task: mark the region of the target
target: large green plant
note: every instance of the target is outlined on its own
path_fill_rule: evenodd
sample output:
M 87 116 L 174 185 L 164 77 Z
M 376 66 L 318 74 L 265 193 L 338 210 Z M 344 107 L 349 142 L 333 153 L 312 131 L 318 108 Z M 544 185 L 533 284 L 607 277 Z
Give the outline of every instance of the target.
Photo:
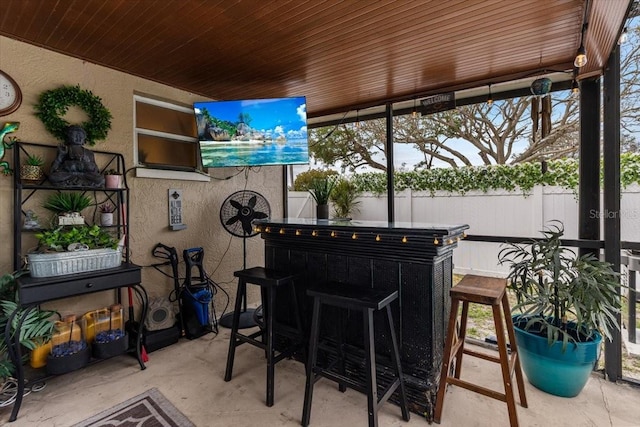
M 553 221 L 542 232 L 544 238 L 530 241 L 526 244 L 507 244 L 499 253 L 500 263 L 509 266 L 510 270 L 508 277 L 510 289 L 515 293 L 518 302 L 513 308 L 513 312 L 520 312 L 526 321 L 525 330 L 547 337 L 550 345 L 556 341 L 561 340 L 565 349 L 568 342 L 589 341 L 596 330 L 611 340 L 613 332 L 619 329 L 617 318 L 621 306 L 620 295 L 621 286 L 619 274 L 614 271 L 611 264 L 600 260 L 592 254 L 577 256 L 573 250 L 562 246 L 561 239 L 564 233 L 564 227 L 560 221 Z
M 8 352 L 8 344 L 5 339 L 5 332 L 10 316 L 15 312 L 16 314 L 10 327 L 11 339 L 15 339 L 16 328 L 19 320 L 24 315 L 24 310 L 18 307 L 18 298 L 16 280 L 23 272 L 17 272 L 15 273 L 5 273 L 0 278 L 0 379 L 5 379 L 11 376 L 15 371 L 15 367 L 9 357 Z M 20 332 L 19 340 L 21 345 L 30 350 L 31 350 L 49 340 L 53 330 L 53 322 L 50 320 L 57 312 L 36 309 L 32 309 L 28 313 L 23 322 Z

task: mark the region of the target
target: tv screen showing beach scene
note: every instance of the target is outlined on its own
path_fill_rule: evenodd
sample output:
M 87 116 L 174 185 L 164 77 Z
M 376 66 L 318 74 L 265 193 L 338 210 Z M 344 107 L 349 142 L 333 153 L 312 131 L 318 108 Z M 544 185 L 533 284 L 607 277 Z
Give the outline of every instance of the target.
M 194 106 L 202 164 L 204 168 L 304 164 L 308 164 L 309 158 L 305 97 L 288 97 L 284 98 L 195 102 Z

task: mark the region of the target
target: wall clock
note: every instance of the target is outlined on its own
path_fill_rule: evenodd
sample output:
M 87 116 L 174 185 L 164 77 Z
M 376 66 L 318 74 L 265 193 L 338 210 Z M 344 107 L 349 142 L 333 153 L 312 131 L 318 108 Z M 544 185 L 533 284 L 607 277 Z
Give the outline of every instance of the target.
M 17 83 L 7 74 L 4 71 L 0 70 L 0 116 L 4 116 L 12 113 L 20 107 L 22 100 L 22 93 Z

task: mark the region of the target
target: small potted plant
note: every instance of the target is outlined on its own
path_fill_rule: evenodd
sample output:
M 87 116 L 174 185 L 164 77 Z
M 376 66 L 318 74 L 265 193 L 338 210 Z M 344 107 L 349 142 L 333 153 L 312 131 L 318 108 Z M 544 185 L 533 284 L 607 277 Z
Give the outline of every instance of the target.
M 316 211 L 317 215 L 317 219 L 328 219 L 329 215 L 329 202 L 331 194 L 335 186 L 336 181 L 328 177 L 314 179 L 310 184 L 308 190 L 316 202 L 317 204 Z
M 330 196 L 336 218 L 347 219 L 351 219 L 351 213 L 359 211 L 358 206 L 360 202 L 357 198 L 361 193 L 357 188 L 355 184 L 347 179 L 341 177 L 336 183 Z
M 99 206 L 100 216 L 100 222 L 102 226 L 113 226 L 113 214 L 116 209 L 114 205 L 108 202 L 104 202 Z
M 91 198 L 82 193 L 76 192 L 61 192 L 51 194 L 46 200 L 43 207 L 55 213 L 58 217 L 57 225 L 80 225 L 84 224 L 84 218 L 81 214 L 82 210 L 86 209 L 92 202 Z
M 600 344 L 603 337 L 610 339 L 619 328 L 617 317 L 621 307 L 621 287 L 619 274 L 613 270 L 611 264 L 603 261 L 593 254 L 578 256 L 573 250 L 562 246 L 563 226 L 560 221 L 553 221 L 543 232 L 544 238 L 521 244 L 509 244 L 499 252 L 500 263 L 510 266 L 509 287 L 518 300 L 512 310 L 517 346 L 523 369 L 530 383 L 542 390 L 558 396 L 573 397 L 580 393 L 596 363 L 600 353 Z
M 114 169 L 109 169 L 104 172 L 105 178 L 105 188 L 117 189 L 121 188 L 122 182 L 122 174 Z
M 24 164 L 21 165 L 20 173 L 20 177 L 22 181 L 29 183 L 36 183 L 41 181 L 44 177 L 44 173 L 42 167 L 44 163 L 43 158 L 37 155 L 33 154 L 29 154 L 26 159 Z

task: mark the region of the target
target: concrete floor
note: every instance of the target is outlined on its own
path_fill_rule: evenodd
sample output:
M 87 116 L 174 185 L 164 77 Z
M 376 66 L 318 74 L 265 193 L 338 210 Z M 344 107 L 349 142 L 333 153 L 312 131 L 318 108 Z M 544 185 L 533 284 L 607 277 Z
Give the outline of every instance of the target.
M 222 328 L 218 336 L 211 334 L 192 341 L 182 339 L 178 344 L 150 353 L 146 371 L 141 371 L 135 359 L 128 356 L 117 357 L 75 372 L 50 379 L 44 390 L 26 396 L 14 427 L 32 426 L 69 426 L 153 387 L 157 388 L 197 426 L 297 426 L 300 422 L 303 404 L 305 375 L 302 363 L 285 359 L 276 366 L 275 406 L 269 408 L 264 405 L 266 372 L 262 350 L 246 345 L 237 349 L 234 376 L 230 384 L 223 381 L 228 345 L 229 330 Z M 529 408 L 517 407 L 520 426 L 614 426 L 619 427 L 640 426 L 640 388 L 608 382 L 594 374 L 580 395 L 571 399 L 556 397 L 537 390 L 527 382 L 526 389 Z M 441 427 L 479 426 L 509 426 L 506 404 L 451 385 L 447 391 Z M 351 389 L 342 395 L 328 379 L 316 383 L 311 419 L 311 426 L 367 426 L 366 397 Z M 502 391 L 499 365 L 468 356 L 463 365 L 462 378 Z M 406 423 L 401 420 L 399 407 L 387 403 L 379 412 L 379 426 L 428 426 L 424 418 L 412 413 L 410 422 Z M 8 422 L 10 408 L 1 408 L 0 425 Z

